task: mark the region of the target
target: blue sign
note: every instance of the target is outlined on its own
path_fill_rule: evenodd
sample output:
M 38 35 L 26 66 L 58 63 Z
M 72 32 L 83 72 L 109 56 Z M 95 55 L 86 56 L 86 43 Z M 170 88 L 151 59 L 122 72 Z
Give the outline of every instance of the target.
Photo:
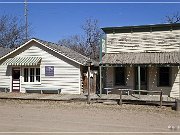
M 54 66 L 45 66 L 45 76 L 54 76 Z

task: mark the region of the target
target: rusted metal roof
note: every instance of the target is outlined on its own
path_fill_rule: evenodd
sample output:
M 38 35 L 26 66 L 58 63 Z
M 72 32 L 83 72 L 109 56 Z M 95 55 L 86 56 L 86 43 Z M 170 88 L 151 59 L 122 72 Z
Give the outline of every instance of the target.
M 180 65 L 180 52 L 176 51 L 177 52 L 173 51 L 175 52 L 156 52 L 148 53 L 144 52 L 134 53 L 108 53 L 103 56 L 102 60 L 102 64 L 175 64 Z

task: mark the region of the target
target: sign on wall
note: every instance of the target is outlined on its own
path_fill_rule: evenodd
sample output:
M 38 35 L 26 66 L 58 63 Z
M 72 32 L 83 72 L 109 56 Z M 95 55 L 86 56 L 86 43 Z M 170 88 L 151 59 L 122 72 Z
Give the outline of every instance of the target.
M 54 76 L 54 66 L 45 66 L 45 76 Z

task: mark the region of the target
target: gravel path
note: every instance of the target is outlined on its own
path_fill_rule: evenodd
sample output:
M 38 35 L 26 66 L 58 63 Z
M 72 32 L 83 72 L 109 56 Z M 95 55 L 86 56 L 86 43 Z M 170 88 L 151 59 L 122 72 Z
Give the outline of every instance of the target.
M 156 132 L 156 134 L 163 134 L 157 132 L 162 132 L 165 134 L 170 134 L 165 132 L 171 132 L 171 134 L 180 133 L 180 113 L 172 110 L 167 107 L 160 108 L 153 106 L 132 105 L 124 104 L 123 106 L 113 105 L 105 105 L 96 103 L 89 105 L 83 102 L 73 102 L 69 103 L 50 101 L 46 102 L 42 101 L 4 100 L 0 99 L 0 134 L 13 134 L 10 132 L 21 132 L 21 134 L 25 132 L 31 132 L 31 134 L 45 134 L 44 132 L 48 132 L 46 134 L 52 134 L 56 132 L 65 132 L 61 134 L 70 134 L 70 132 L 74 132 L 74 134 L 81 134 L 77 132 L 81 132 L 83 134 L 100 134 L 104 132 L 104 134 L 125 134 L 125 132 L 129 132 L 128 134 L 132 134 L 131 132 L 134 132 L 134 134 L 144 134 L 141 132 Z M 38 131 L 40 133 L 34 133 Z

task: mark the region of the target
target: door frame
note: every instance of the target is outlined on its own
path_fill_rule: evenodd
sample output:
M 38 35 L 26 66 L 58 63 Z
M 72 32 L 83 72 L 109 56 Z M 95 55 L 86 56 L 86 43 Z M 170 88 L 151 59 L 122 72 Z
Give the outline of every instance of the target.
M 21 67 L 12 67 L 11 72 L 11 92 L 20 92 L 21 90 Z M 13 71 L 14 69 L 19 70 L 19 90 L 17 91 L 13 91 Z

